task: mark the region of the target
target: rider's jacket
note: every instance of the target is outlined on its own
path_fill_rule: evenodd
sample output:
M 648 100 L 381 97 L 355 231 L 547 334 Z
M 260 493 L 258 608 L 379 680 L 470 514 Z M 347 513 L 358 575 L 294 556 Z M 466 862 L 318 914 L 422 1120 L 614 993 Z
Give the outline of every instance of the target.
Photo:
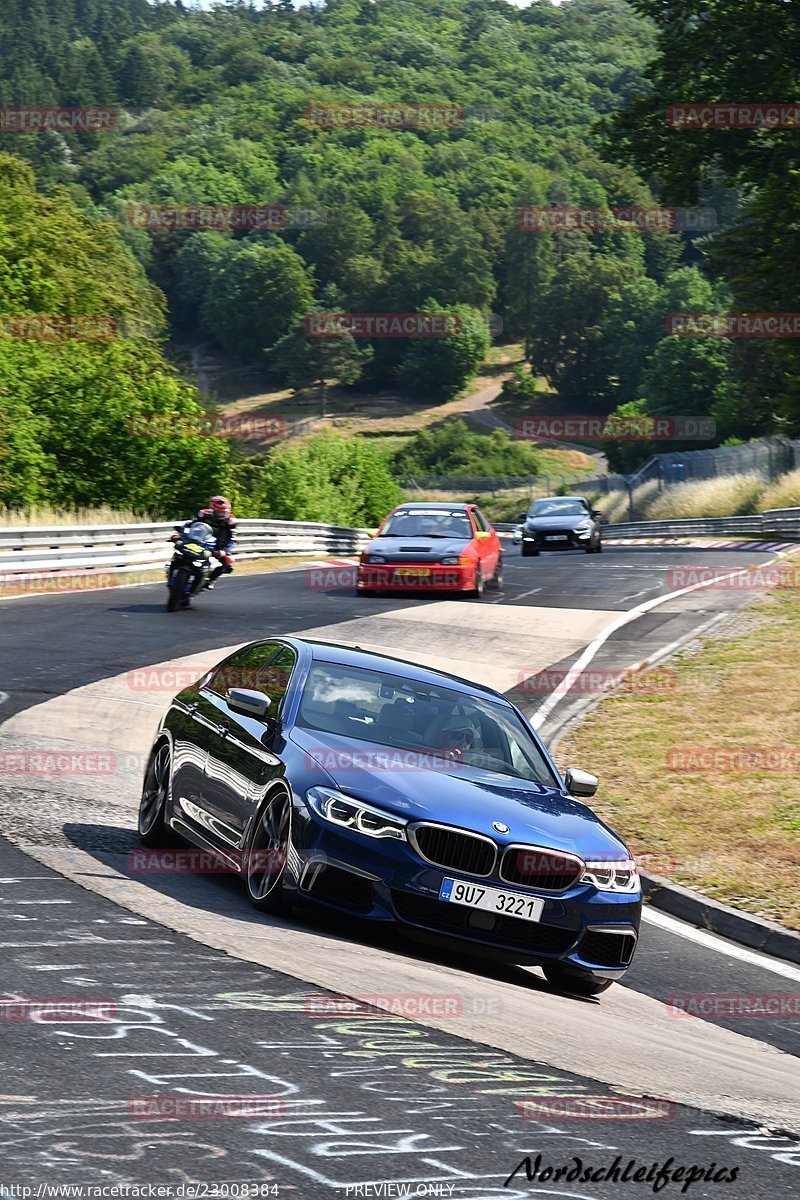
M 221 517 L 210 508 L 201 508 L 193 519 L 202 521 L 211 527 L 216 537 L 217 549 L 223 551 L 232 550 L 236 545 L 235 533 L 238 522 L 236 516 Z

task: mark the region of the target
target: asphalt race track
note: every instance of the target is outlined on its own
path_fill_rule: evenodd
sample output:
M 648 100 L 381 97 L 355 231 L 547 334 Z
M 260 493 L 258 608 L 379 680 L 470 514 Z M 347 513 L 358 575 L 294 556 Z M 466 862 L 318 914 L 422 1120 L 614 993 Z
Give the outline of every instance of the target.
M 430 663 L 509 691 L 532 714 L 546 698 L 519 687 L 524 676 L 567 668 L 623 612 L 672 594 L 597 646 L 592 668 L 618 671 L 724 623 L 748 597 L 748 591 L 713 587 L 684 592 L 674 569 L 713 566 L 733 572 L 772 559 L 769 552 L 606 546 L 602 557 L 560 553 L 524 561 L 508 546 L 505 589 L 484 599 L 356 598 L 345 576 L 313 568 L 226 580 L 190 612 L 164 613 L 164 585 L 0 601 L 2 653 L 0 750 L 83 747 L 113 749 L 118 761 L 112 776 L 0 775 L 0 972 L 2 997 L 98 999 L 112 1006 L 108 1024 L 32 1019 L 0 1022 L 5 1072 L 0 1099 L 0 1188 L 49 1184 L 196 1184 L 219 1196 L 224 1184 L 264 1185 L 263 1195 L 310 1197 L 401 1194 L 470 1197 L 551 1195 L 579 1198 L 653 1194 L 653 1181 L 599 1177 L 616 1159 L 697 1169 L 685 1193 L 686 1175 L 666 1184 L 659 1195 L 775 1197 L 797 1195 L 800 1163 L 800 1039 L 797 1020 L 678 1020 L 662 1003 L 673 993 L 797 994 L 800 971 L 650 912 L 631 972 L 596 1002 L 555 995 L 536 971 L 491 965 L 353 926 L 261 917 L 250 908 L 235 881 L 225 876 L 136 875 L 129 870 L 143 752 L 171 691 L 143 668 L 176 662 L 212 663 L 223 649 L 270 633 L 305 632 Z M 182 1119 L 136 1115 L 134 1097 L 191 1093 L 272 1096 L 264 1116 Z M 420 1013 L 418 1020 L 348 1013 L 331 995 L 450 996 L 457 1014 Z M 571 1119 L 535 1106 L 561 1096 L 639 1097 L 614 1119 Z M 505 1181 L 527 1154 L 542 1157 L 537 1178 Z M 577 703 L 570 694 L 541 726 L 546 739 Z M 597 1173 L 585 1182 L 574 1158 Z

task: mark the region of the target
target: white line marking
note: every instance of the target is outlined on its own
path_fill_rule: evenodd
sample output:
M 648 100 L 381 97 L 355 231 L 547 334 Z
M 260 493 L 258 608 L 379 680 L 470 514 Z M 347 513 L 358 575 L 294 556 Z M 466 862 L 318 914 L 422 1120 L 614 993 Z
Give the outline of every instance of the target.
M 93 936 L 71 939 L 66 944 L 63 939 L 59 941 L 11 942 L 0 942 L 0 948 L 64 947 L 66 945 L 85 945 L 97 946 L 142 944 L 146 945 L 153 944 L 174 944 L 174 940 L 168 939 L 107 939 L 92 935 Z
M 623 613 L 606 627 L 588 646 L 554 691 L 545 699 L 531 719 L 534 729 L 539 729 L 557 704 L 570 690 L 584 669 L 593 659 L 600 648 L 613 633 L 647 612 L 669 601 L 710 586 L 717 585 L 722 579 L 732 579 L 749 573 L 753 568 L 746 567 L 678 590 L 642 603 Z M 769 565 L 777 559 L 773 558 L 761 566 Z
M 646 905 L 643 909 L 642 916 L 643 920 L 704 947 L 791 980 L 800 984 L 800 969 L 752 950 L 727 941 L 719 936 L 687 924 L 670 915 Z

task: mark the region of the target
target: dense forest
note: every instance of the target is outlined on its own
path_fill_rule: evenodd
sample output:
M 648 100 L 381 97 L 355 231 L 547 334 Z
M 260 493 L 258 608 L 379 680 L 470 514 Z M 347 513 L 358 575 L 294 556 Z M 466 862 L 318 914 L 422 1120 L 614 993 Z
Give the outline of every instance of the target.
M 668 144 L 655 128 L 660 104 L 707 85 L 701 66 L 694 79 L 681 51 L 682 12 L 728 7 L 728 21 L 746 20 L 722 1 L 573 0 L 559 7 L 542 0 L 521 11 L 502 0 L 331 0 L 306 6 L 228 0 L 208 12 L 144 0 L 5 0 L 0 18 L 0 109 L 98 106 L 112 115 L 100 129 L 0 128 L 0 314 L 111 314 L 118 334 L 111 342 L 38 343 L 0 339 L 0 419 L 7 428 L 0 451 L 0 501 L 147 503 L 164 511 L 193 487 L 237 485 L 237 467 L 225 442 L 127 437 L 133 412 L 188 412 L 198 400 L 166 362 L 164 343 L 207 339 L 237 361 L 264 361 L 279 381 L 296 387 L 327 381 L 448 398 L 473 375 L 500 323 L 505 339 L 523 342 L 529 369 L 518 371 L 508 390 L 524 405 L 537 406 L 534 374 L 548 378 L 562 412 L 713 414 L 721 440 L 798 427 L 796 371 L 789 352 L 716 338 L 669 338 L 664 321 L 670 312 L 724 311 L 742 299 L 777 308 L 741 260 L 774 198 L 758 177 L 760 158 L 703 163 L 704 145 L 682 160 L 687 133 Z M 717 232 L 610 227 L 552 232 L 520 228 L 523 209 L 672 206 L 675 202 L 710 205 L 720 218 Z M 315 312 L 457 313 L 460 333 L 448 339 L 312 339 L 304 319 Z M 242 206 L 281 214 L 258 229 L 225 217 L 198 229 L 198 217 L 164 221 L 165 207 Z M 412 113 L 394 126 L 336 115 L 355 104 Z M 643 447 L 610 446 L 620 464 Z M 721 89 L 743 64 L 720 66 Z M 747 221 L 737 215 L 740 189 L 747 189 Z M 789 148 L 773 169 L 788 165 Z

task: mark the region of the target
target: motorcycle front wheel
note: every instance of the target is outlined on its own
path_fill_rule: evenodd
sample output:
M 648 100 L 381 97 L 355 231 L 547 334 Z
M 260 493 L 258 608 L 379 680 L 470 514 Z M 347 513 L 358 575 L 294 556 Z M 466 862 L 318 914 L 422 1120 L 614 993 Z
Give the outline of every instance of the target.
M 189 571 L 183 568 L 177 568 L 170 576 L 168 583 L 169 593 L 166 608 L 167 612 L 173 612 L 180 608 L 184 600 L 189 594 L 188 584 L 191 577 Z

